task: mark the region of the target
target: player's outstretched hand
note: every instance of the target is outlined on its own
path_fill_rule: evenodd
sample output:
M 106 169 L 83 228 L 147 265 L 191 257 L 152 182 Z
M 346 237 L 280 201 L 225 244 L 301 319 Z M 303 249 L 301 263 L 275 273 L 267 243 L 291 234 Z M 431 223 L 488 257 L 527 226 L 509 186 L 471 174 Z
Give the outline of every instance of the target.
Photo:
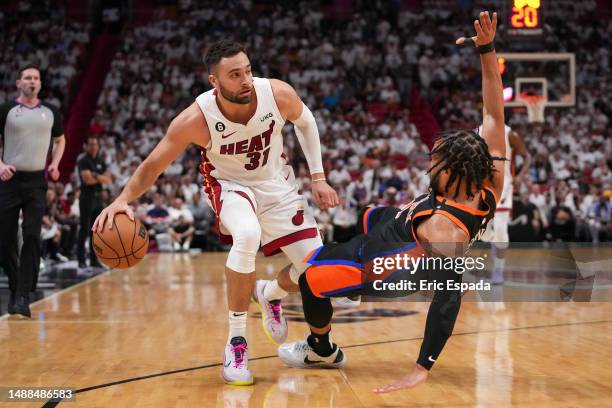
M 96 219 L 92 227 L 92 232 L 101 232 L 106 224 L 107 229 L 111 230 L 112 228 L 115 215 L 120 213 L 124 213 L 134 222 L 134 214 L 132 208 L 124 201 L 117 199 L 103 210 Z
M 471 37 L 471 40 L 478 46 L 486 45 L 490 43 L 494 40 L 496 31 L 497 23 L 497 13 L 493 13 L 493 17 L 491 18 L 488 11 L 480 12 L 479 19 L 474 21 L 474 25 L 477 36 Z M 464 37 L 462 37 L 456 40 L 456 45 L 461 45 L 470 40 Z
M 394 382 L 381 387 L 375 388 L 373 391 L 376 393 L 386 393 L 402 389 L 408 388 L 412 388 L 423 382 L 427 379 L 429 372 L 427 369 L 416 363 L 413 369 L 409 374 L 402 377 Z
M 339 199 L 337 193 L 332 187 L 328 185 L 326 181 L 321 180 L 321 181 L 312 182 L 311 188 L 312 192 L 312 196 L 316 204 L 320 209 L 324 210 L 330 208 L 336 207 L 339 203 Z

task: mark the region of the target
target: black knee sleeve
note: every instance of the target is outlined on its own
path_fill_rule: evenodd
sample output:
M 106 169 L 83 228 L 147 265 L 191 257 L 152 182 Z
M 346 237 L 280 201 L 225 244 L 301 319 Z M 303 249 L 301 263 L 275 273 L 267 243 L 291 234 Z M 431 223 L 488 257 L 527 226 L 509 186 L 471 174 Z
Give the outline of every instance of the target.
M 308 324 L 317 328 L 322 328 L 330 323 L 333 313 L 333 309 L 329 298 L 320 298 L 314 295 L 308 285 L 305 272 L 299 278 L 299 284 L 302 300 L 305 318 Z

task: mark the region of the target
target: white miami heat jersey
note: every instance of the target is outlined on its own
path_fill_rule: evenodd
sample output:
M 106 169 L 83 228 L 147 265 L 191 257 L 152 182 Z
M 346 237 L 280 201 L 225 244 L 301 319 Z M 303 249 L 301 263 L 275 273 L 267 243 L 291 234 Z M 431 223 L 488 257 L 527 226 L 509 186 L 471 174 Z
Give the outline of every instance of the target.
M 205 117 L 211 137 L 210 141 L 202 155 L 201 167 L 206 176 L 218 179 L 234 181 L 246 186 L 253 186 L 277 178 L 286 163 L 283 151 L 283 141 L 281 132 L 284 122 L 274 98 L 269 79 L 253 77 L 254 90 L 257 96 L 257 108 L 255 113 L 246 125 L 229 121 L 221 112 L 216 101 L 216 93 L 215 88 L 198 96 L 196 100 Z
M 504 185 L 500 200 L 496 209 L 496 211 L 506 211 L 512 208 L 513 192 L 512 156 L 511 148 L 510 144 L 509 135 L 512 129 L 509 126 L 505 125 L 506 160 L 504 163 Z M 482 125 L 477 128 L 477 133 L 482 136 Z

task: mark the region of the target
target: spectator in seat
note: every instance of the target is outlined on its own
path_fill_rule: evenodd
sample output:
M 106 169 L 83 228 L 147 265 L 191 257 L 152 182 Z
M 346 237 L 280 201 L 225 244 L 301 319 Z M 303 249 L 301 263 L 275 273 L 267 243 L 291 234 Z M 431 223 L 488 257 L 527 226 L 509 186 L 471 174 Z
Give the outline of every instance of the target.
M 397 197 L 398 193 L 398 190 L 394 187 L 388 187 L 384 192 L 381 199 L 379 203 L 379 205 L 392 207 L 397 205 L 398 201 Z
M 193 199 L 194 194 L 198 192 L 200 188 L 194 181 L 194 176 L 190 174 L 187 174 L 181 177 L 180 193 L 181 193 L 187 203 L 191 203 Z
M 556 198 L 556 204 L 552 209 L 550 215 L 550 230 L 552 241 L 572 242 L 575 238 L 575 227 L 576 225 L 575 218 L 570 208 L 564 205 L 563 206 L 564 198 L 559 194 Z
M 170 215 L 164 204 L 164 199 L 162 195 L 158 193 L 156 193 L 153 199 L 153 206 L 147 212 L 145 220 L 145 226 L 149 229 L 149 234 L 153 239 L 157 233 L 163 233 L 167 231 L 169 226 Z
M 612 187 L 612 172 L 609 167 L 605 159 L 601 159 L 599 162 L 597 167 L 593 170 L 592 175 L 593 179 L 598 183 L 602 185 L 604 189 Z
M 210 206 L 202 199 L 202 194 L 198 191 L 192 195 L 192 202 L 188 204 L 188 208 L 192 214 L 194 227 L 198 230 L 207 233 L 212 225 L 215 223 L 215 216 L 214 212 Z
M 340 205 L 337 207 L 330 210 L 332 213 L 333 239 L 338 242 L 344 242 L 350 240 L 355 234 L 355 230 L 357 222 L 357 213 L 355 209 L 348 206 L 345 198 L 340 198 Z
M 328 179 L 333 186 L 339 186 L 343 183 L 347 183 L 351 181 L 351 177 L 345 166 L 344 160 L 337 160 L 335 163 L 334 169 L 331 170 L 328 176 Z
M 598 198 L 591 206 L 588 211 L 587 216 L 589 227 L 593 242 L 596 243 L 609 240 L 612 238 L 612 204 L 608 198 L 604 194 L 601 188 Z
M 334 227 L 332 224 L 332 219 L 329 210 L 322 210 L 318 208 L 314 208 L 314 216 L 320 231 L 323 236 L 324 242 L 328 242 L 333 241 L 333 235 Z
M 552 168 L 550 162 L 546 160 L 546 156 L 540 153 L 536 158 L 533 165 L 532 170 L 532 178 L 536 183 L 541 184 L 547 182 L 552 173 Z
M 522 194 L 514 194 L 512 212 L 512 220 L 510 221 L 508 230 L 511 242 L 530 242 L 542 240 L 542 226 L 539 217 L 539 211 L 536 206 L 529 201 L 529 196 L 526 192 Z
M 60 261 L 64 262 L 69 259 L 59 253 L 59 249 L 62 233 L 56 218 L 59 212 L 59 202 L 54 189 L 47 189 L 47 201 L 46 210 L 42 220 L 41 236 L 43 252 L 43 257 L 56 261 Z
M 539 184 L 532 183 L 530 187 L 530 193 L 528 197 L 529 202 L 535 205 L 539 212 L 539 216 L 538 217 L 542 225 L 541 226 L 544 231 L 548 228 L 548 220 L 547 216 L 548 212 L 548 201 L 546 195 L 541 192 L 541 188 Z
M 76 243 L 77 234 L 80 218 L 74 190 L 66 193 L 66 197 L 60 200 L 60 207 L 57 215 L 57 219 L 62 231 L 61 241 L 60 245 L 62 253 L 70 259 L 74 255 L 73 251 Z
M 168 211 L 170 215 L 170 227 L 168 228 L 168 232 L 172 239 L 173 243 L 173 249 L 176 251 L 188 251 L 195 232 L 193 215 L 189 209 L 184 204 L 182 198 L 175 198 L 172 202 L 172 204 Z
M 372 193 L 371 189 L 367 187 L 364 181 L 363 173 L 360 173 L 357 179 L 351 182 L 348 186 L 346 190 L 346 198 L 349 202 L 349 206 L 357 208 L 361 208 L 365 206 L 370 203 L 371 199 Z
M 398 191 L 399 191 L 403 190 L 404 186 L 404 181 L 400 176 L 398 171 L 395 167 L 395 165 L 392 169 L 392 174 L 390 178 L 385 182 L 385 188 L 387 189 L 393 187 Z
M 168 232 L 172 239 L 173 243 L 173 249 L 178 252 L 185 251 L 185 252 L 189 251 L 193 238 L 195 231 L 195 229 L 193 225 L 193 221 L 188 219 L 184 216 L 180 215 L 177 221 L 173 222 L 168 230 Z

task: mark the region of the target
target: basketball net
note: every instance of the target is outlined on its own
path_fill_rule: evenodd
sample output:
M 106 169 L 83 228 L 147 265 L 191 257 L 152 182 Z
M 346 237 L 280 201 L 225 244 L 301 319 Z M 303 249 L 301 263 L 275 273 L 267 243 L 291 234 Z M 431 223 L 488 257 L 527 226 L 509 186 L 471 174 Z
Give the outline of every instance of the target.
M 546 96 L 539 95 L 535 95 L 521 94 L 517 100 L 521 102 L 526 106 L 528 115 L 528 123 L 544 123 L 544 111 L 546 106 L 547 98 Z

